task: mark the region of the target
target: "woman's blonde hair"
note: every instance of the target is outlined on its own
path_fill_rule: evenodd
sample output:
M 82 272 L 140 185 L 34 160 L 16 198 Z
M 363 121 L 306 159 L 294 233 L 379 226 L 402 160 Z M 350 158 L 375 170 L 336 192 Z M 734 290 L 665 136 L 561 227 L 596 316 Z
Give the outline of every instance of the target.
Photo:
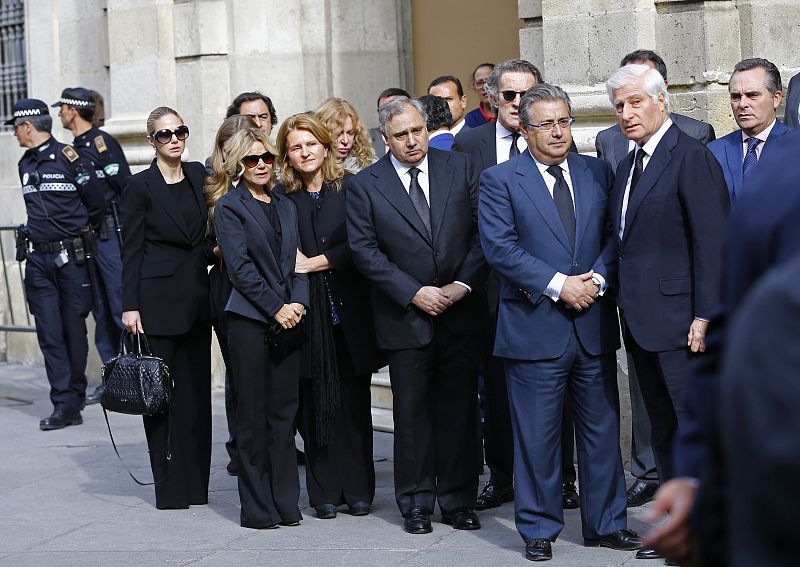
M 146 123 L 147 136 L 152 136 L 155 132 L 155 123 L 162 118 L 169 115 L 175 115 L 183 124 L 183 120 L 177 111 L 169 107 L 163 106 L 155 109 L 149 114 Z
M 257 142 L 262 143 L 268 153 L 276 155 L 277 151 L 265 133 L 260 129 L 253 127 L 249 127 L 238 130 L 230 139 L 228 145 L 227 158 L 223 166 L 223 170 L 228 178 L 229 183 L 233 183 L 239 180 L 245 171 L 245 167 L 241 160 L 246 156 L 249 155 L 253 144 Z M 272 172 L 267 184 L 268 189 L 272 189 L 274 185 L 274 165 Z
M 303 185 L 302 179 L 289 162 L 287 141 L 289 133 L 296 130 L 303 130 L 312 134 L 318 142 L 327 148 L 327 155 L 324 159 L 321 169 L 324 182 L 333 185 L 337 191 L 341 189 L 341 181 L 344 174 L 344 169 L 337 161 L 335 155 L 335 149 L 330 132 L 319 119 L 310 114 L 295 114 L 282 123 L 277 135 L 278 161 L 281 173 L 281 182 L 287 193 L 295 192 L 301 189 Z
M 250 117 L 242 115 L 233 115 L 222 122 L 216 134 L 214 148 L 210 157 L 211 175 L 207 177 L 204 183 L 204 196 L 211 217 L 213 218 L 214 208 L 217 202 L 228 190 L 230 181 L 224 170 L 225 159 L 223 152 L 224 146 L 234 135 L 237 131 L 247 128 L 256 128 L 255 124 Z
M 354 138 L 353 146 L 350 153 L 362 169 L 372 164 L 375 160 L 375 155 L 372 145 L 370 136 L 352 105 L 345 100 L 338 98 L 328 98 L 315 112 L 315 116 L 323 122 L 335 140 L 339 132 L 343 131 L 347 116 L 351 119 Z

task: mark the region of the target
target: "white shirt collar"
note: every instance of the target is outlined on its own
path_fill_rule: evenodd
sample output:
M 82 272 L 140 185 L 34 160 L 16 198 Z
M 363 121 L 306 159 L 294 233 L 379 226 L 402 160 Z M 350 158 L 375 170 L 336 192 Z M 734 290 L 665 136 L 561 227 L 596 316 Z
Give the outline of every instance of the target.
M 776 119 L 774 119 L 770 125 L 766 127 L 763 131 L 753 137 L 757 138 L 763 142 L 766 142 L 770 134 L 776 123 Z M 747 144 L 747 141 L 750 137 L 742 131 L 742 142 Z
M 466 123 L 464 118 L 462 118 L 462 120 L 457 124 L 450 128 L 450 133 L 454 135 L 455 136 L 464 128 Z
M 499 120 L 495 121 L 496 129 L 496 137 L 500 139 L 506 138 L 511 136 L 515 133 L 506 128 L 501 124 Z
M 655 151 L 659 143 L 673 123 L 669 116 L 656 133 L 652 135 L 648 141 L 641 147 L 645 152 L 647 156 L 651 157 Z
M 428 159 L 426 154 L 422 161 L 418 164 L 413 166 L 404 164 L 399 161 L 394 155 L 390 153 L 390 160 L 400 178 L 403 179 L 404 177 L 412 167 L 416 167 L 418 169 L 426 175 L 428 175 Z
M 529 148 L 527 152 L 531 157 L 534 161 L 537 167 L 542 175 L 546 174 L 550 175 L 547 170 L 551 166 L 541 162 L 535 158 Z M 562 169 L 569 176 L 569 167 L 568 160 L 566 157 L 562 162 L 556 165 Z

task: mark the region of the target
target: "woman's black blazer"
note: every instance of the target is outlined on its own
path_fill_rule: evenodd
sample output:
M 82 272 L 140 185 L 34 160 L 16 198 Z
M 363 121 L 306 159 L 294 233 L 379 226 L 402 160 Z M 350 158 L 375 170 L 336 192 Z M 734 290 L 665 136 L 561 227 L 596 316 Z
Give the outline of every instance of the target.
M 157 335 L 176 335 L 188 332 L 197 321 L 209 322 L 208 274 L 204 248 L 205 233 L 208 220 L 207 209 L 203 196 L 204 166 L 197 162 L 183 162 L 184 174 L 192 189 L 192 194 L 198 205 L 198 216 L 188 229 L 162 199 L 168 188 L 154 160 L 150 168 L 128 178 L 121 197 L 119 208 L 124 239 L 122 249 L 123 271 L 123 311 L 139 310 L 145 333 Z
M 385 363 L 376 346 L 368 283 L 364 276 L 354 267 L 347 237 L 346 226 L 345 189 L 338 191 L 332 185 L 324 184 L 318 200 L 314 200 L 305 189 L 286 194 L 294 203 L 297 209 L 301 251 L 308 257 L 324 254 L 334 268 L 324 274 L 341 320 L 341 327 L 357 374 L 371 373 Z M 277 191 L 286 192 L 282 187 Z
M 309 306 L 309 289 L 307 276 L 294 272 L 299 241 L 295 206 L 284 196 L 272 192 L 272 204 L 276 210 L 281 227 L 282 238 L 279 258 L 275 257 L 268 239 L 275 236 L 269 220 L 261 206 L 241 182 L 238 186 L 219 199 L 215 207 L 214 222 L 217 237 L 233 288 L 225 310 L 266 323 L 271 323 L 279 309 L 286 303 L 299 303 Z

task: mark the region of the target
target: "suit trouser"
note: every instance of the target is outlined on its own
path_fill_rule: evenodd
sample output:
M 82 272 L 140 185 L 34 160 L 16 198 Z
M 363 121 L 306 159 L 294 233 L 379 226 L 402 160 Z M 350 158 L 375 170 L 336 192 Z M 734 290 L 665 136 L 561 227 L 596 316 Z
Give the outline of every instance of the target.
M 143 416 L 143 420 L 155 485 L 156 507 L 160 509 L 185 508 L 190 505 L 207 504 L 211 454 L 211 383 L 210 360 L 210 328 L 207 323 L 196 322 L 189 331 L 181 335 L 147 335 L 150 348 L 153 354 L 163 358 L 169 369 L 173 384 L 172 404 L 168 415 Z
M 97 239 L 96 270 L 96 280 L 98 287 L 94 292 L 97 296 L 97 309 L 93 310 L 93 316 L 95 320 L 95 344 L 102 361 L 108 360 L 117 354 L 120 337 L 123 329 L 121 318 L 122 308 L 122 264 L 119 243 L 116 234 L 109 234 L 106 240 Z
M 433 320 L 434 336 L 432 342 L 424 347 L 389 351 L 388 356 L 394 408 L 394 470 L 396 502 L 404 517 L 414 505 L 419 505 L 432 512 L 437 501 L 441 511 L 449 512 L 461 507 L 474 508 L 478 482 L 478 472 L 475 466 L 479 452 L 477 436 L 467 432 L 474 432 L 477 421 L 477 386 L 480 343 L 477 335 L 464 336 L 453 334 L 440 320 Z
M 556 359 L 529 361 L 507 359 L 505 363 L 515 442 L 515 516 L 517 528 L 524 541 L 541 538 L 555 540 L 563 528 L 561 449 L 561 429 L 564 398 L 568 390 L 572 398 L 581 491 L 582 532 L 586 539 L 608 534 L 626 527 L 626 504 L 624 475 L 619 447 L 619 404 L 616 380 L 616 360 L 613 353 L 592 357 L 581 346 L 574 332 L 572 332 L 565 353 Z
M 299 403 L 299 351 L 292 353 L 277 364 L 270 356 L 266 338 L 267 324 L 229 312 L 227 319 L 232 380 L 238 393 L 236 415 L 237 453 L 239 458 L 238 487 L 241 505 L 240 521 L 243 527 L 258 528 L 270 527 L 281 522 L 288 523 L 300 521 L 302 517 L 298 505 L 300 488 L 294 439 L 294 423 Z
M 372 502 L 375 491 L 375 475 L 373 459 L 373 439 L 371 409 L 371 373 L 356 375 L 341 326 L 333 326 L 335 343 L 341 405 L 334 414 L 333 435 L 326 445 L 318 445 L 316 434 L 316 421 L 312 380 L 304 378 L 300 382 L 300 409 L 297 422 L 303 438 L 306 457 L 306 483 L 311 507 L 323 504 L 354 504 L 358 502 Z
M 630 472 L 636 479 L 648 483 L 658 483 L 658 474 L 651 439 L 651 426 L 633 359 L 630 353 L 626 353 L 628 364 L 628 372 L 631 409 L 631 426 L 632 430 Z
M 651 425 L 651 439 L 660 483 L 673 478 L 673 448 L 679 425 L 685 416 L 683 393 L 688 379 L 689 365 L 693 353 L 686 347 L 669 351 L 647 351 L 638 345 L 623 319 L 623 334 L 626 348 L 631 356 Z
M 50 386 L 50 398 L 55 410 L 78 412 L 82 409 L 87 382 L 85 373 L 88 351 L 87 333 L 85 320 L 91 309 L 91 294 L 86 266 L 78 266 L 71 252 L 69 262 L 60 268 L 55 265 L 56 253 L 31 252 L 27 256 L 24 281 L 26 296 L 30 311 L 34 317 L 38 342 L 44 358 L 47 376 Z

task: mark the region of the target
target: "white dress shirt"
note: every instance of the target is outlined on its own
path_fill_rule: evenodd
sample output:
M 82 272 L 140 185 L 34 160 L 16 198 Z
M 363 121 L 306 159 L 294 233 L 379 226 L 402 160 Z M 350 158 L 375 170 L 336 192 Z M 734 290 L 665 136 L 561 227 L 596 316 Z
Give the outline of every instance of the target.
M 449 132 L 455 136 L 464 128 L 466 124 L 464 119 L 462 117 L 462 120 L 457 124 L 450 128 Z
M 392 154 L 390 160 L 406 192 L 409 192 L 411 180 L 411 176 L 409 172 L 412 167 L 416 167 L 420 172 L 417 177 L 418 183 L 423 192 L 430 208 L 429 177 L 429 166 L 427 154 L 419 164 L 412 166 L 406 165 L 402 163 Z M 458 284 L 462 286 L 471 292 L 472 288 L 468 285 L 459 281 L 454 281 Z
M 513 132 L 507 129 L 498 121 L 495 122 L 496 140 L 496 151 L 497 165 L 508 160 L 511 147 L 511 143 L 513 138 Z M 517 147 L 522 154 L 527 148 L 527 142 L 520 134 L 517 140 Z
M 635 149 L 640 149 L 644 150 L 645 154 L 643 158 L 643 166 L 642 173 L 646 168 L 650 159 L 664 135 L 673 123 L 669 117 L 653 136 L 641 147 L 636 144 Z M 635 167 L 631 167 L 627 180 L 623 200 L 620 224 L 619 239 L 623 238 L 632 176 Z
M 756 146 L 755 151 L 757 160 L 759 159 L 765 143 L 767 140 L 777 120 L 773 120 L 772 123 L 761 132 L 753 137 L 762 141 Z M 742 142 L 743 146 L 742 161 L 743 164 L 747 153 L 749 136 L 742 131 Z
M 562 290 L 568 276 L 560 272 L 556 272 L 543 293 L 554 301 L 558 301 Z M 528 150 L 538 169 L 552 198 L 556 181 L 555 177 L 546 170 L 551 166 L 542 163 L 535 158 L 532 153 Z M 569 188 L 574 210 L 575 204 L 575 197 L 567 158 L 563 162 L 557 165 L 562 169 L 563 177 Z M 599 274 L 593 274 L 592 278 L 600 287 L 600 296 L 604 293 L 606 286 L 605 278 Z

